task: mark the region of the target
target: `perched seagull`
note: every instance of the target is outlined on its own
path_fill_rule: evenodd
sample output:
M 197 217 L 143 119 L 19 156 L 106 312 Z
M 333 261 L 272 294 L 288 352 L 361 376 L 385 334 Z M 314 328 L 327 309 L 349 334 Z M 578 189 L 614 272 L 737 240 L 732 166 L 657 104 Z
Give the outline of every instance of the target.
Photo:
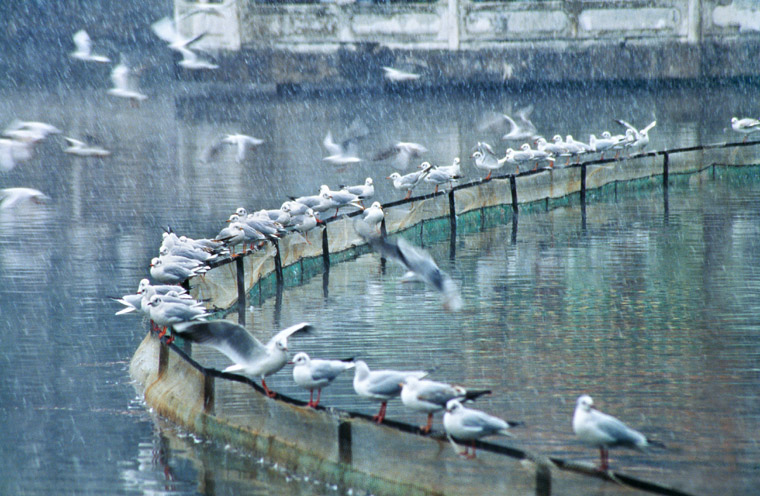
M 107 57 L 102 55 L 92 54 L 92 42 L 87 32 L 83 28 L 73 35 L 73 40 L 76 47 L 75 51 L 70 53 L 70 56 L 75 59 L 87 62 L 109 63 L 112 61 Z
M 752 118 L 742 118 L 732 117 L 731 122 L 731 126 L 734 131 L 745 134 L 745 136 L 742 142 L 746 142 L 750 134 L 756 132 L 760 131 L 760 120 Z
M 365 200 L 373 197 L 375 192 L 373 181 L 371 177 L 367 177 L 364 183 L 359 185 L 351 186 L 340 186 L 341 189 L 353 194 L 357 196 L 361 200 Z
M 648 133 L 652 128 L 656 126 L 656 120 L 652 122 L 644 128 L 639 130 L 631 124 L 623 120 L 617 119 L 614 121 L 626 128 L 625 141 L 626 146 L 637 151 L 644 149 L 649 143 L 649 137 Z
M 114 86 L 108 90 L 108 94 L 121 98 L 127 99 L 136 104 L 138 102 L 147 99 L 146 95 L 132 88 L 130 81 L 130 68 L 123 62 L 114 67 L 111 73 L 111 78 Z
M 336 165 L 346 165 L 353 164 L 363 161 L 358 155 L 357 143 L 356 138 L 351 138 L 341 143 L 335 142 L 330 131 L 328 131 L 323 141 L 323 145 L 328 152 L 328 156 L 324 157 L 323 160 Z
M 24 203 L 29 202 L 36 204 L 40 204 L 50 200 L 50 197 L 38 190 L 31 188 L 19 187 L 0 189 L 0 210 L 10 209 Z
M 529 143 L 524 143 L 521 147 L 521 151 L 530 154 L 530 159 L 531 161 L 535 160 L 535 165 L 533 170 L 537 170 L 539 162 L 543 161 L 547 161 L 550 163 L 550 167 L 554 167 L 553 166 L 555 159 L 553 155 L 546 151 L 538 149 L 532 149 Z
M 264 143 L 264 140 L 247 135 L 239 134 L 227 134 L 216 141 L 212 146 L 207 149 L 202 158 L 202 162 L 207 162 L 215 157 L 224 145 L 235 145 L 237 148 L 236 162 L 241 163 L 246 159 L 247 150 L 255 148 Z
M 544 152 L 554 157 L 558 157 L 563 156 L 567 157 L 568 163 L 564 164 L 569 165 L 570 153 L 568 148 L 563 141 L 560 135 L 554 135 L 552 143 L 548 143 L 545 138 L 539 137 L 536 141 L 536 147 L 538 151 Z
M 641 433 L 631 428 L 616 418 L 601 412 L 593 408 L 593 399 L 588 395 L 584 394 L 578 398 L 572 422 L 573 431 L 584 444 L 600 448 L 600 470 L 605 471 L 609 470 L 608 448 L 620 446 L 645 451 L 650 446 L 665 447 L 662 443 L 648 439 Z
M 384 77 L 389 81 L 394 83 L 407 82 L 416 80 L 420 79 L 420 75 L 415 73 L 404 71 L 390 67 L 386 66 L 383 67 L 384 73 Z
M 244 327 L 225 320 L 216 320 L 211 322 L 178 324 L 173 327 L 176 334 L 190 341 L 209 346 L 219 351 L 232 360 L 235 364 L 226 368 L 223 372 L 230 373 L 237 373 L 253 379 L 260 379 L 266 393 L 270 398 L 276 396 L 266 385 L 265 378 L 282 369 L 288 363 L 288 338 L 297 333 L 305 333 L 312 330 L 313 326 L 305 322 L 294 325 L 278 332 L 265 345 L 248 332 Z
M 430 255 L 425 251 L 410 244 L 403 238 L 391 241 L 369 229 L 362 223 L 355 223 L 354 227 L 361 236 L 383 257 L 392 259 L 407 269 L 407 273 L 403 276 L 402 280 L 411 280 L 423 282 L 443 295 L 445 310 L 457 311 L 461 309 L 462 303 L 460 293 L 456 284 L 449 275 L 440 269 Z
M 407 169 L 411 160 L 420 158 L 423 154 L 427 152 L 427 148 L 420 144 L 412 142 L 398 142 L 393 145 L 376 153 L 372 161 L 380 161 L 388 159 L 392 159 L 393 166 L 397 169 L 402 170 Z
M 459 157 L 455 157 L 453 160 L 452 165 L 448 166 L 437 166 L 436 169 L 443 171 L 452 176 L 462 176 L 461 171 L 461 162 Z
M 402 383 L 401 399 L 403 404 L 410 409 L 427 413 L 427 424 L 419 429 L 424 433 L 429 433 L 431 429 L 433 416 L 435 412 L 444 410 L 448 401 L 455 399 L 462 401 L 474 400 L 483 395 L 490 394 L 491 390 L 469 391 L 460 386 L 455 386 L 445 383 L 409 377 Z
M 571 135 L 567 135 L 565 139 L 565 145 L 568 149 L 571 156 L 576 156 L 576 163 L 580 162 L 580 155 L 594 151 L 592 146 L 583 142 L 577 141 Z
M 314 407 L 318 406 L 320 400 L 322 388 L 327 386 L 342 372 L 354 367 L 353 359 L 341 360 L 327 360 L 310 358 L 308 354 L 301 352 L 296 354 L 291 363 L 295 365 L 293 369 L 293 378 L 297 385 L 310 391 L 310 398 L 307 406 Z M 316 401 L 313 400 L 313 390 L 318 390 Z
M 593 134 L 591 134 L 589 143 L 593 151 L 601 153 L 600 158 L 603 159 L 605 151 L 612 149 L 619 144 L 623 140 L 613 136 L 606 137 L 603 133 L 602 138 L 598 138 Z
M 369 208 L 365 209 L 361 217 L 355 220 L 355 224 L 361 222 L 366 225 L 358 228 L 355 227 L 356 231 L 361 235 L 363 233 L 370 233 L 373 235 L 380 235 L 380 227 L 384 218 L 384 214 L 381 203 L 375 200 Z
M 207 269 L 202 267 L 198 268 L 190 268 L 184 265 L 167 261 L 164 258 L 156 257 L 151 260 L 150 269 L 151 277 L 160 282 L 166 284 L 178 284 L 183 282 L 191 277 L 205 273 Z
M 427 175 L 425 176 L 424 181 L 435 186 L 434 192 L 437 193 L 440 185 L 446 184 L 452 187 L 455 181 L 461 178 L 461 175 L 451 173 L 449 168 L 432 167 Z M 423 162 L 420 166 L 420 168 L 425 168 L 430 167 L 429 162 Z
M 412 191 L 429 173 L 432 167 L 429 163 L 428 166 L 420 170 L 401 176 L 398 172 L 394 172 L 389 176 L 386 179 L 392 180 L 394 188 L 400 191 L 406 190 L 407 192 L 405 199 L 408 199 L 411 195 Z
M 162 295 L 154 294 L 148 302 L 150 319 L 157 325 L 163 328 L 159 335 L 159 339 L 165 335 L 168 326 L 172 326 L 179 323 L 199 320 L 203 320 L 209 316 L 206 312 L 205 308 L 198 306 L 188 305 L 180 302 L 168 300 L 166 295 Z
M 296 231 L 303 235 L 305 240 L 310 244 L 307 237 L 305 237 L 307 232 L 315 228 L 319 222 L 315 215 L 313 210 L 308 207 L 304 214 L 291 216 L 291 221 L 289 225 L 285 227 L 286 230 L 291 231 Z
M 103 148 L 95 146 L 91 146 L 82 141 L 67 137 L 63 138 L 70 144 L 64 150 L 63 152 L 81 157 L 106 157 L 111 155 L 111 152 Z
M 355 362 L 355 375 L 353 381 L 353 385 L 355 392 L 360 396 L 375 401 L 381 402 L 380 412 L 372 418 L 379 424 L 384 420 L 387 406 L 387 402 L 391 399 L 400 395 L 402 388 L 401 384 L 410 377 L 414 377 L 420 379 L 426 376 L 428 373 L 424 371 L 405 371 L 387 370 L 371 371 L 365 362 L 360 360 Z
M 502 136 L 502 140 L 510 140 L 517 141 L 528 140 L 532 141 L 539 138 L 536 127 L 529 118 L 529 116 L 533 109 L 532 105 L 519 110 L 518 114 L 519 122 L 512 119 L 509 115 L 503 114 L 503 116 L 510 125 L 510 131 L 506 134 Z
M 516 422 L 509 422 L 481 411 L 464 407 L 459 400 L 453 399 L 447 402 L 443 422 L 446 433 L 452 443 L 456 446 L 455 440 L 471 441 L 472 453 L 468 453 L 468 446 L 459 454 L 473 460 L 476 456 L 475 447 L 475 440 L 491 435 L 499 435 L 512 436 L 507 429 L 520 424 Z
M 486 181 L 490 180 L 492 173 L 502 167 L 507 162 L 507 158 L 498 158 L 490 145 L 484 142 L 478 142 L 474 151 L 471 156 L 475 161 L 475 166 L 480 169 L 489 171 L 484 179 Z

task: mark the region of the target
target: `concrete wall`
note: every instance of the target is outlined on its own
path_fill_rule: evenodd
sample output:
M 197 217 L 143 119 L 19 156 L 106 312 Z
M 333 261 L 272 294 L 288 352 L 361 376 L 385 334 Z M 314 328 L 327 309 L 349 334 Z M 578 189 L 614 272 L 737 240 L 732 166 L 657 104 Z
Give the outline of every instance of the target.
M 182 0 L 175 0 L 175 14 L 182 31 L 189 36 L 204 32 L 208 34 L 197 46 L 245 55 L 245 64 L 255 66 L 249 71 L 236 71 L 235 76 L 255 81 L 293 84 L 329 82 L 364 84 L 382 76 L 382 65 L 398 66 L 419 73 L 429 82 L 509 81 L 520 82 L 577 80 L 689 78 L 757 75 L 757 64 L 752 62 L 760 41 L 760 5 L 750 0 L 629 0 L 507 1 L 440 0 L 420 3 L 324 2 L 303 4 L 289 3 L 260 3 L 249 0 L 227 0 L 221 15 L 195 15 L 181 19 L 192 8 Z M 363 68 L 374 76 L 360 77 L 349 74 Z M 239 65 L 242 58 L 230 57 Z

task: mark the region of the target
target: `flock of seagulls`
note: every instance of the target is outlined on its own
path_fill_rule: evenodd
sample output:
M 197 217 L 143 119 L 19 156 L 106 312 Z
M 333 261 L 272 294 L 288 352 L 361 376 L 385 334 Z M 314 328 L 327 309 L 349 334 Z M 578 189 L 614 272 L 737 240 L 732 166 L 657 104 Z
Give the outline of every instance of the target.
M 381 256 L 394 260 L 407 270 L 401 280 L 420 281 L 443 295 L 445 309 L 457 311 L 462 304 L 457 285 L 426 252 L 403 239 L 390 240 L 380 230 L 384 215 L 381 203 L 376 201 L 366 208 L 364 202 L 375 196 L 373 178 L 367 178 L 364 183 L 332 190 L 324 184 L 317 195 L 292 198 L 277 209 L 249 212 L 239 207 L 215 237 L 197 240 L 166 231 L 157 257 L 151 260 L 149 272 L 158 285 L 146 278 L 139 282 L 137 292 L 114 299 L 124 307 L 116 314 L 139 313 L 148 317 L 161 338 L 171 329 L 170 340 L 176 336 L 219 350 L 234 363 L 223 371 L 259 380 L 268 396 L 277 396 L 266 384 L 266 378 L 292 363 L 294 383 L 311 393 L 307 407 L 319 407 L 322 390 L 347 370 L 354 370 L 353 387 L 358 397 L 381 403 L 374 420 L 383 423 L 389 401 L 399 398 L 405 407 L 426 415 L 427 421 L 419 431 L 430 433 L 435 412 L 443 412 L 443 428 L 451 442 L 471 442 L 460 454 L 475 458 L 475 440 L 492 435 L 511 435 L 510 429 L 518 424 L 466 406 L 491 390 L 468 390 L 463 387 L 428 379 L 428 370 L 371 370 L 365 361 L 352 359 L 334 360 L 314 358 L 301 351 L 289 362 L 289 338 L 315 330 L 305 321 L 277 332 L 264 344 L 243 327 L 225 320 L 208 320 L 211 316 L 204 302 L 195 299 L 180 285 L 192 277 L 203 277 L 213 259 L 236 256 L 234 248 L 259 249 L 294 231 L 302 235 L 318 226 L 320 213 L 347 208 L 363 210 L 354 223 L 355 229 Z M 616 120 L 625 130 L 623 134 L 601 133 L 599 139 L 592 133 L 587 143 L 556 135 L 549 141 L 540 135 L 530 119 L 531 106 L 518 112 L 516 120 L 505 113 L 488 125 L 509 125 L 502 137 L 504 141 L 527 141 L 517 149 L 507 148 L 502 158 L 487 142 L 478 142 L 471 155 L 475 167 L 486 172 L 485 181 L 506 164 L 515 168 L 516 174 L 533 164 L 534 171 L 542 162 L 553 168 L 559 159 L 566 158 L 565 166 L 587 153 L 616 154 L 639 152 L 649 146 L 649 133 L 656 125 L 656 120 L 641 129 L 623 120 Z M 574 432 L 582 442 L 600 450 L 600 470 L 609 470 L 608 450 L 616 446 L 641 450 L 663 446 L 612 416 L 596 410 L 590 395 L 579 396 L 571 424 Z M 36 144 L 61 131 L 51 124 L 32 121 L 15 121 L 4 130 L 0 139 L 0 171 L 8 171 L 31 158 Z M 387 178 L 409 199 L 414 188 L 423 182 L 433 186 L 436 193 L 442 185 L 451 188 L 462 176 L 460 159 L 456 157 L 450 166 L 436 166 L 425 160 L 411 173 L 392 172 Z M 213 70 L 219 67 L 192 48 L 206 33 L 188 39 L 180 35 L 173 20 L 164 18 L 151 25 L 154 33 L 167 43 L 168 48 L 183 55 L 178 64 L 188 70 Z M 337 143 L 329 131 L 322 142 L 327 153 L 323 161 L 342 166 L 361 162 L 357 145 L 367 132 L 358 125 L 347 138 Z M 106 93 L 136 104 L 149 98 L 134 83 L 135 72 L 123 60 L 110 72 L 113 85 Z M 399 141 L 375 154 L 372 161 L 390 160 L 395 169 L 405 170 L 429 150 L 419 143 Z M 236 147 L 236 161 L 243 162 L 248 152 L 264 143 L 261 139 L 239 133 L 224 135 L 205 151 L 203 161 L 213 160 L 227 145 Z M 69 57 L 85 63 L 110 64 L 111 58 L 94 52 L 93 41 L 84 29 L 73 34 L 74 49 Z M 46 194 L 31 188 L 16 187 L 0 189 L 0 209 L 9 209 L 27 201 L 38 202 L 49 200 Z M 64 152 L 79 157 L 108 157 L 110 151 L 67 136 Z M 746 139 L 760 130 L 760 119 L 732 117 L 731 128 Z M 384 66 L 384 77 L 393 83 L 419 80 L 421 75 Z M 218 15 L 221 6 L 198 4 L 205 7 L 185 15 Z

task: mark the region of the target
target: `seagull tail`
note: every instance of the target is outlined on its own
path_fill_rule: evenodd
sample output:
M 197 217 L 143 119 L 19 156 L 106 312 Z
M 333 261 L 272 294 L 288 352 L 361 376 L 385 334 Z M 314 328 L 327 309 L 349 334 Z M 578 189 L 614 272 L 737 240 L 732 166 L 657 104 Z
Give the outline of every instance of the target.
M 647 442 L 647 446 L 655 447 L 658 448 L 663 449 L 667 449 L 666 445 L 660 441 L 647 438 L 646 440 Z
M 473 390 L 468 390 L 465 394 L 465 398 L 463 398 L 467 401 L 473 401 L 480 397 L 481 396 L 490 394 L 493 392 L 490 390 L 479 390 L 471 391 Z

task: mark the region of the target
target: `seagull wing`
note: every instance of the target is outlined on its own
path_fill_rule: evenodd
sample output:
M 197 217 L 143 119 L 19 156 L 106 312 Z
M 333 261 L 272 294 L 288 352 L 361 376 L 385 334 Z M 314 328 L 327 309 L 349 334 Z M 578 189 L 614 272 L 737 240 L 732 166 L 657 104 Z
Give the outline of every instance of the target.
M 192 342 L 206 345 L 218 350 L 232 360 L 235 364 L 240 365 L 255 362 L 258 358 L 266 355 L 266 347 L 243 327 L 225 320 L 218 320 L 209 322 L 175 324 L 174 330 L 179 336 Z
M 274 342 L 278 341 L 282 339 L 286 339 L 292 335 L 298 333 L 307 333 L 315 329 L 311 324 L 304 322 L 294 325 L 280 331 L 276 334 L 268 341 L 268 345 Z
M 91 40 L 87 32 L 83 29 L 76 32 L 73 36 L 73 40 L 78 52 L 85 55 L 91 55 Z

